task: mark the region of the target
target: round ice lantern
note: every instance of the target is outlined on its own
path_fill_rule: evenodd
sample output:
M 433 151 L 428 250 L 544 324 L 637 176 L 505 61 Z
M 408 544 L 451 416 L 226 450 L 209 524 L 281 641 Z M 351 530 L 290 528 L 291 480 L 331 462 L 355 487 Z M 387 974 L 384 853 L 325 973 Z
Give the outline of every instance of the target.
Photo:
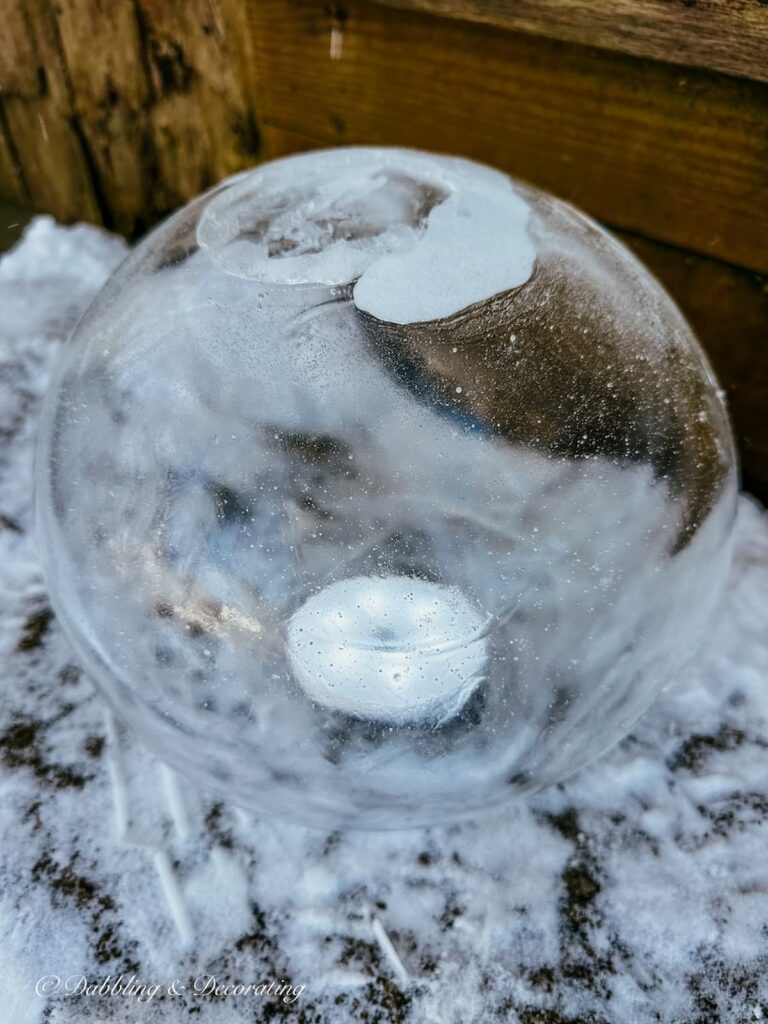
M 45 408 L 38 457 L 37 501 L 45 568 L 55 607 L 81 658 L 108 699 L 163 758 L 239 803 L 304 823 L 326 826 L 397 827 L 456 818 L 561 779 L 616 742 L 696 647 L 720 595 L 728 564 L 735 491 L 734 451 L 724 409 L 706 359 L 671 300 L 629 252 L 591 220 L 552 197 L 472 162 L 404 150 L 359 148 L 323 151 L 276 161 L 235 177 L 193 201 L 139 244 L 101 292 L 66 345 Z

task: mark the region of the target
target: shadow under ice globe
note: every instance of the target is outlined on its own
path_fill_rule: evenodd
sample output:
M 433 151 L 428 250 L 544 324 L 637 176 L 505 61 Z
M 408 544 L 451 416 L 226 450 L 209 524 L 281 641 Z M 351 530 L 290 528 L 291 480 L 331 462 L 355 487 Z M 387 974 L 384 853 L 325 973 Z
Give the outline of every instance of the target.
M 37 501 L 45 569 L 56 610 L 87 668 L 116 710 L 168 761 L 238 803 L 311 825 L 395 827 L 453 819 L 561 779 L 616 742 L 696 647 L 719 598 L 728 565 L 735 492 L 734 454 L 725 412 L 704 356 L 672 301 L 624 247 L 570 206 L 476 163 L 405 150 L 352 148 L 297 155 L 236 176 L 190 203 L 141 242 L 103 289 L 66 345 L 46 403 L 38 454 Z

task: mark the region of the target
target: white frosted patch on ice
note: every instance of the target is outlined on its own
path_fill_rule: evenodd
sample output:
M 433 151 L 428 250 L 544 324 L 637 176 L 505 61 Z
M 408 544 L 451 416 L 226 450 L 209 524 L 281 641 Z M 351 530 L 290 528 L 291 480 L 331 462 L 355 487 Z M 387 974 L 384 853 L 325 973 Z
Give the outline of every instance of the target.
M 292 618 L 288 628 L 289 656 L 296 677 L 307 694 L 319 703 L 347 713 L 389 722 L 444 721 L 457 713 L 480 682 L 487 657 L 483 618 L 456 587 L 449 587 L 397 575 L 393 577 L 361 577 L 334 582 L 308 599 Z
M 356 306 L 379 319 L 402 324 L 426 321 L 447 317 L 465 308 L 523 284 L 531 277 L 536 252 L 527 231 L 528 205 L 509 188 L 481 190 L 469 187 L 459 190 L 431 212 L 424 232 L 409 251 L 385 256 L 373 263 L 357 282 L 353 293 Z
M 322 151 L 273 162 L 237 180 L 209 201 L 197 228 L 198 243 L 220 269 L 232 275 L 275 285 L 320 284 L 338 286 L 355 282 L 354 299 L 358 307 L 381 319 L 403 324 L 445 317 L 526 282 L 532 273 L 536 252 L 527 230 L 529 208 L 506 176 L 471 162 L 404 150 L 359 148 Z

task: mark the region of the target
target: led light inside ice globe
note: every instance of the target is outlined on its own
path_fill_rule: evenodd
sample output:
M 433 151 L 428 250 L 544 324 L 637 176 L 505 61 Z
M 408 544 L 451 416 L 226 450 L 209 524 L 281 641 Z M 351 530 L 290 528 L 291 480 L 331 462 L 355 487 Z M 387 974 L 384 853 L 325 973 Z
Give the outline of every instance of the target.
M 288 632 L 288 653 L 294 671 L 305 692 L 320 704 L 355 716 L 399 724 L 444 723 L 456 716 L 482 680 L 487 658 L 483 618 L 458 589 L 400 576 L 394 577 L 362 577 L 336 582 L 309 598 L 291 619 Z
M 455 819 L 560 780 L 616 742 L 695 648 L 716 608 L 728 568 L 736 483 L 733 447 L 725 410 L 707 361 L 671 299 L 621 244 L 567 204 L 471 161 L 405 150 L 363 147 L 306 153 L 249 170 L 199 196 L 138 244 L 84 315 L 61 357 L 43 413 L 37 463 L 37 509 L 44 566 L 54 607 L 88 671 L 112 705 L 163 758 L 227 798 L 260 811 L 317 826 L 390 828 Z

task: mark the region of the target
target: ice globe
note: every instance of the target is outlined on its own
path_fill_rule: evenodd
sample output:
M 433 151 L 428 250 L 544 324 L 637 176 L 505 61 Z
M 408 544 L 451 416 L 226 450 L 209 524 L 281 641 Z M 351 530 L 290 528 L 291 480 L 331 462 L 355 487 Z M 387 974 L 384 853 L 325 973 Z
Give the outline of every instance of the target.
M 45 407 L 38 453 L 37 506 L 43 558 L 54 607 L 84 664 L 113 707 L 166 761 L 242 806 L 316 826 L 392 828 L 456 819 L 562 779 L 618 741 L 695 649 L 718 602 L 729 561 L 736 486 L 733 446 L 723 402 L 703 353 L 669 296 L 621 244 L 573 207 L 476 162 L 407 150 L 363 147 L 312 152 L 268 163 L 224 181 L 169 218 L 132 251 L 85 314 L 63 352 Z

